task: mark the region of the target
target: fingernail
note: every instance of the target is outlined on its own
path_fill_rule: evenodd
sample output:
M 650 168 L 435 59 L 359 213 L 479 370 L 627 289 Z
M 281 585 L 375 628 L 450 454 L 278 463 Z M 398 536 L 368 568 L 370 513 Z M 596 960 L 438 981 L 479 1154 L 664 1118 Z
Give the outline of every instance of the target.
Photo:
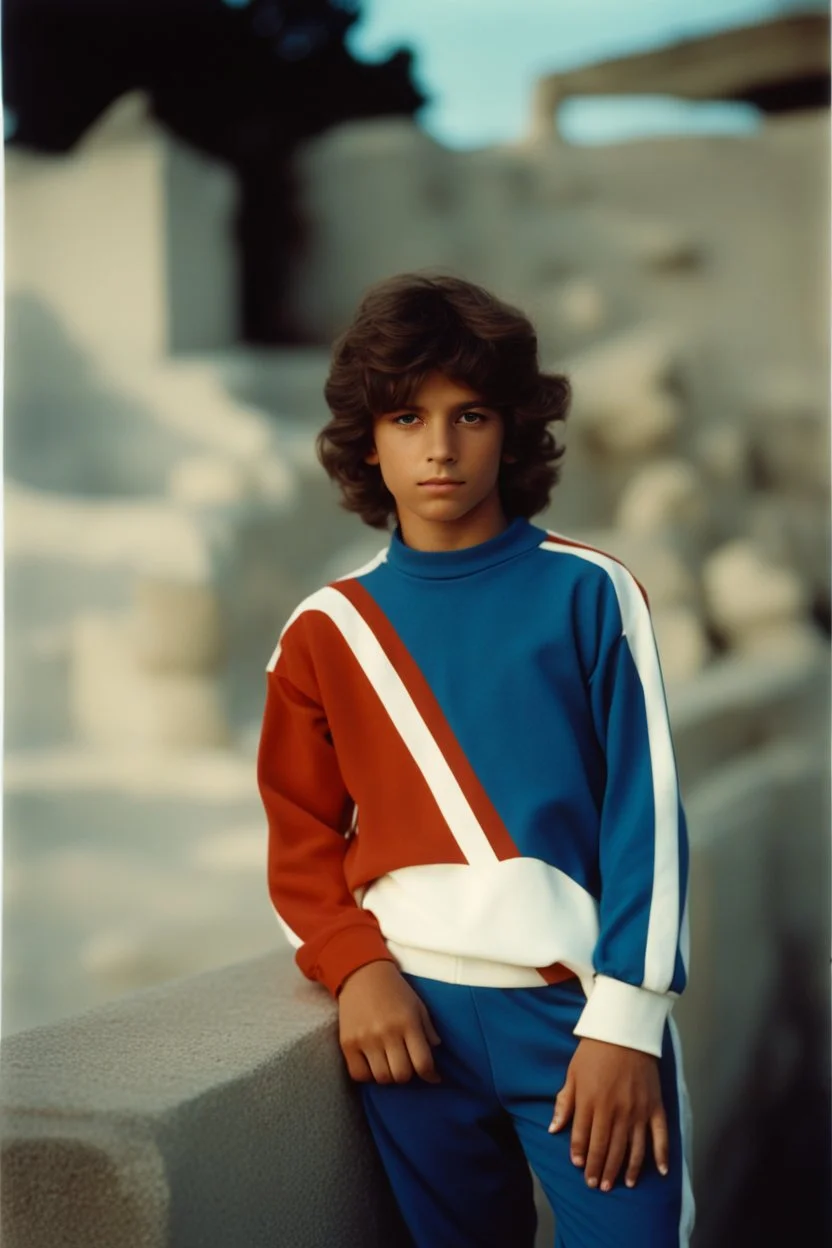
M 625 1181 L 625 1183 L 628 1188 L 633 1188 L 635 1185 L 635 1180 L 628 1178 Z
M 611 1186 L 610 1182 L 605 1180 L 601 1185 L 601 1192 L 608 1192 Z
M 584 1165 L 584 1158 L 574 1153 L 571 1158 L 573 1164 L 580 1167 Z
M 557 1124 L 556 1120 L 552 1120 L 547 1129 L 549 1133 L 554 1133 L 557 1128 Z
M 662 1162 L 658 1167 L 659 1170 L 662 1175 L 665 1176 L 668 1174 L 668 1166 Z
M 598 1180 L 593 1177 L 586 1180 L 587 1184 L 590 1188 L 596 1188 Z

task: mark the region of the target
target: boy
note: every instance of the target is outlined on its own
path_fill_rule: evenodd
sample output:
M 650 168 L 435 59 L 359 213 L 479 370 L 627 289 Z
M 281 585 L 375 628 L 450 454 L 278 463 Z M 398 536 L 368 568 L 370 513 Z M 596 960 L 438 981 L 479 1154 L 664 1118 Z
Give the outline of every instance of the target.
M 371 288 L 335 349 L 325 392 L 332 418 L 317 440 L 321 463 L 341 487 L 344 505 L 378 528 L 398 521 L 389 545 L 371 563 L 305 599 L 289 620 L 270 663 L 258 778 L 269 821 L 269 891 L 302 970 L 337 996 L 341 1048 L 416 1248 L 531 1248 L 536 1230 L 529 1162 L 555 1210 L 560 1248 L 665 1248 L 687 1243 L 693 1208 L 680 1140 L 680 1078 L 668 1010 L 684 984 L 686 837 L 659 665 L 645 598 L 632 576 L 615 560 L 529 523 L 548 501 L 562 452 L 546 425 L 565 418 L 571 393 L 566 378 L 539 372 L 535 331 L 524 316 L 477 286 L 454 278 L 402 275 Z

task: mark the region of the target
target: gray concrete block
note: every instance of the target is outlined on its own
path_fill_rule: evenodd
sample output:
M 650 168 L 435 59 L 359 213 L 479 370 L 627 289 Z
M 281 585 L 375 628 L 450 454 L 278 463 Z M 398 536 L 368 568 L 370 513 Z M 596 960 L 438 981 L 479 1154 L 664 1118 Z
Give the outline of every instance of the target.
M 324 990 L 303 981 L 287 951 L 134 995 L 81 1016 L 10 1037 L 2 1043 L 3 1248 L 155 1248 L 159 1245 L 193 1248 L 315 1248 L 326 1242 L 349 1248 L 391 1248 L 401 1230 L 336 1042 L 334 1004 Z

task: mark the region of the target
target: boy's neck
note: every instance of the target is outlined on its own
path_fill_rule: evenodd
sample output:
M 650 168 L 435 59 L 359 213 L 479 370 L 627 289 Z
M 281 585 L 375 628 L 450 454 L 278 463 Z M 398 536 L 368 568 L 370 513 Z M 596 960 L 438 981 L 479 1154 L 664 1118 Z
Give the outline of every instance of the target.
M 508 522 L 500 504 L 478 514 L 475 510 L 455 520 L 432 521 L 409 513 L 399 513 L 398 518 L 402 539 L 407 546 L 419 551 L 451 551 L 465 549 L 489 540 L 508 528 Z

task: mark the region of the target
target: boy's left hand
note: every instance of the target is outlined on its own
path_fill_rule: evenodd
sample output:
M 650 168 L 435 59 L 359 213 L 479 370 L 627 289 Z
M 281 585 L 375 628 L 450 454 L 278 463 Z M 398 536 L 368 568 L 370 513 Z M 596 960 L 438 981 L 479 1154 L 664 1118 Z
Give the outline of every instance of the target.
M 571 1137 L 571 1157 L 574 1164 L 584 1168 L 587 1185 L 608 1191 L 614 1183 L 625 1157 L 630 1152 L 624 1183 L 630 1188 L 638 1181 L 646 1150 L 647 1129 L 651 1132 L 653 1151 L 658 1169 L 665 1176 L 668 1171 L 668 1128 L 661 1097 L 657 1058 L 644 1052 L 597 1040 L 582 1037 L 567 1070 L 566 1080 L 555 1101 L 555 1110 L 550 1132 L 561 1131 L 575 1114 Z

